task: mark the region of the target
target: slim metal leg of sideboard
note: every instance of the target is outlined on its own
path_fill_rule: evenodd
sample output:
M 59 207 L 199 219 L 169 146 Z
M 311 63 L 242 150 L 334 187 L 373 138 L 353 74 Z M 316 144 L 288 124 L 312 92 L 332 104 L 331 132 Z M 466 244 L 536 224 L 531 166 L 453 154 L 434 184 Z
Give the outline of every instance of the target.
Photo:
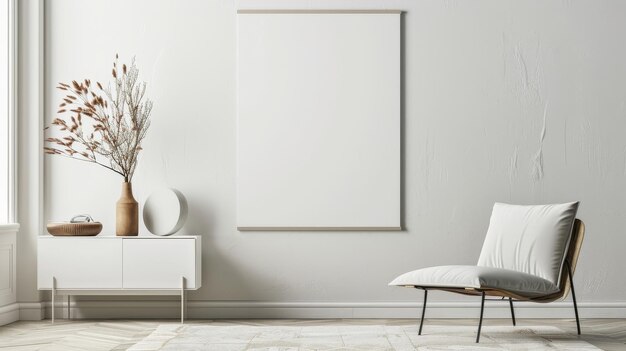
M 71 316 L 70 303 L 71 295 L 68 294 L 67 297 L 67 319 L 70 320 L 71 320 Z
M 51 300 L 51 323 L 54 323 L 55 317 L 55 305 L 56 285 L 56 281 L 55 277 L 52 277 L 52 281 Z
M 181 324 L 185 323 L 184 322 L 184 318 L 185 301 L 185 295 L 184 291 L 185 287 L 185 278 L 183 277 L 181 277 L 181 289 L 180 293 L 181 301 Z

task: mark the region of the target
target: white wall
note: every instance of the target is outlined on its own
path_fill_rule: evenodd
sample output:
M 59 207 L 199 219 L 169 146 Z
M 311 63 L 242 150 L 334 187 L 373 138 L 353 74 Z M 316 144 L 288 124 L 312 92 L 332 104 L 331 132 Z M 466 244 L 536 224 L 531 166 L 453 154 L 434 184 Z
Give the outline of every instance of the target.
M 60 95 L 54 89 L 56 82 L 89 77 L 95 80 L 106 80 L 116 51 L 126 61 L 135 54 L 144 79 L 149 82 L 149 93 L 155 102 L 152 125 L 134 182 L 136 196 L 141 203 L 155 187 L 165 185 L 178 188 L 189 198 L 190 218 L 184 232 L 203 234 L 203 288 L 189 296 L 194 301 L 271 301 L 297 307 L 315 303 L 350 307 L 346 302 L 363 304 L 408 303 L 421 299 L 421 293 L 385 286 L 397 274 L 416 268 L 441 264 L 472 264 L 476 262 L 493 202 L 542 203 L 581 200 L 580 216 L 588 227 L 576 278 L 579 300 L 588 304 L 610 302 L 626 311 L 626 298 L 621 267 L 625 266 L 626 184 L 626 78 L 625 3 L 616 1 L 399 1 L 297 1 L 247 2 L 191 0 L 94 1 L 50 0 L 46 2 L 45 121 L 52 120 Z M 317 8 L 387 8 L 407 11 L 404 17 L 403 218 L 404 232 L 280 232 L 240 233 L 235 228 L 235 86 L 236 8 L 305 8 L 313 5 Z M 45 158 L 44 220 L 64 220 L 77 213 L 89 213 L 105 224 L 105 234 L 113 233 L 115 202 L 119 196 L 121 178 L 95 166 L 59 158 Z M 474 301 L 444 293 L 432 296 L 434 301 Z M 23 283 L 23 293 L 33 297 L 32 284 Z M 29 227 L 28 237 L 38 235 Z
M 20 319 L 39 319 L 42 315 L 40 303 L 41 295 L 36 288 L 36 273 L 37 237 L 42 227 L 43 205 L 42 201 L 43 158 L 42 149 L 43 132 L 41 126 L 43 111 L 43 87 L 40 83 L 43 77 L 43 45 L 41 24 L 43 17 L 42 0 L 24 0 L 18 2 L 18 22 L 17 99 L 17 143 L 17 220 L 20 224 L 20 231 L 17 236 L 17 298 L 20 303 Z

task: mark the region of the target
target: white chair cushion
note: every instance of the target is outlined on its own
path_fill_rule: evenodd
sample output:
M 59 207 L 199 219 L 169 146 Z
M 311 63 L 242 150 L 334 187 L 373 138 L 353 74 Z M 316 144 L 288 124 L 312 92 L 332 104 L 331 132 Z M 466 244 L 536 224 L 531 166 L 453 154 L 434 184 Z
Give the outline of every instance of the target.
M 499 289 L 514 293 L 526 297 L 536 297 L 550 294 L 558 291 L 558 286 L 547 280 L 540 277 L 529 274 L 511 270 L 489 267 L 454 265 L 449 266 L 440 266 L 421 269 L 409 272 L 402 275 L 393 280 L 389 285 L 394 286 L 408 286 L 450 288 L 488 288 Z
M 538 276 L 558 285 L 563 264 L 578 206 L 578 202 L 571 203 L 528 206 L 498 203 L 494 205 L 488 230 L 478 262 L 478 266 L 507 269 Z

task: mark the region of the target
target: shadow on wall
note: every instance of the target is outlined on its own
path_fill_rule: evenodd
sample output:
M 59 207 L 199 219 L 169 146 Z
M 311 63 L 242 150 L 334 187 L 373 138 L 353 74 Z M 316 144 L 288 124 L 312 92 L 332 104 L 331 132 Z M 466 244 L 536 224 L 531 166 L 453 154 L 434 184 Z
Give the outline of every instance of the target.
M 255 300 L 259 298 L 259 292 L 267 285 L 267 281 L 253 272 L 249 272 L 237 263 L 235 248 L 237 244 L 240 233 L 231 233 L 225 236 L 216 235 L 217 226 L 216 221 L 216 209 L 206 206 L 207 202 L 192 195 L 186 198 L 189 204 L 189 213 L 188 220 L 185 226 L 185 233 L 202 236 L 202 286 L 199 290 L 189 292 L 189 299 L 193 300 L 201 296 L 200 300 L 224 301 L 233 300 Z M 229 297 L 229 292 L 235 291 L 236 295 Z

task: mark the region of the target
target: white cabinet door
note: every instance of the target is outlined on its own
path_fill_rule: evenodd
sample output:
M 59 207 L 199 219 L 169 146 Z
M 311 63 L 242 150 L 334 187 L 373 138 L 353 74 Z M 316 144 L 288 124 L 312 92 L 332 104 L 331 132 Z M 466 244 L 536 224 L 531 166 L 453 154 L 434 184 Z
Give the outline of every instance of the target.
M 56 280 L 56 288 L 61 289 L 118 289 L 122 287 L 122 240 L 115 238 L 70 238 L 49 237 L 38 240 L 38 289 L 51 289 L 53 276 Z
M 170 238 L 166 239 L 123 239 L 123 288 L 128 289 L 177 289 L 181 287 L 181 277 L 186 279 L 186 288 L 195 289 L 196 276 L 195 271 L 196 240 L 192 238 L 183 238 L 179 239 Z

